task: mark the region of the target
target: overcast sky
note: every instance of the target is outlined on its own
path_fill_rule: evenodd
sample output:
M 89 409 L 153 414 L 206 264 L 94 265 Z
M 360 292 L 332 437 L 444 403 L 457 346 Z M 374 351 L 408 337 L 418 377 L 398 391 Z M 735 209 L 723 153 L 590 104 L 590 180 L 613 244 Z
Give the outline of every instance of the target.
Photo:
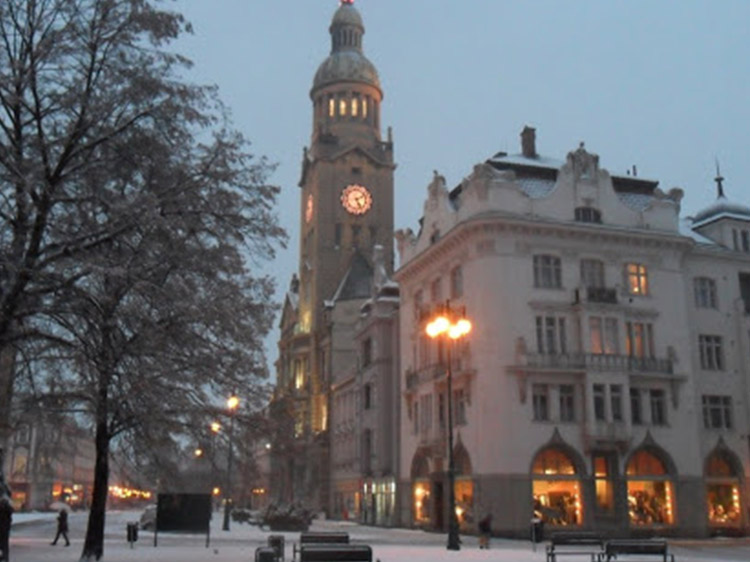
M 750 0 L 545 0 L 356 0 L 366 27 L 364 53 L 377 66 L 385 96 L 381 114 L 382 129 L 392 125 L 397 163 L 395 228 L 416 227 L 432 171 L 437 169 L 453 188 L 479 163 L 498 151 L 520 152 L 519 134 L 525 124 L 537 128 L 537 152 L 561 160 L 583 140 L 587 149 L 599 155 L 601 166 L 618 175 L 636 165 L 639 176 L 658 180 L 665 191 L 676 186 L 684 189 L 683 216 L 692 214 L 715 200 L 715 160 L 719 160 L 728 198 L 750 203 Z M 330 52 L 329 24 L 339 0 L 175 0 L 175 5 L 194 25 L 194 35 L 181 39 L 176 48 L 195 62 L 190 80 L 218 85 L 222 99 L 231 108 L 235 124 L 253 143 L 255 152 L 279 164 L 271 180 L 282 188 L 279 204 L 281 222 L 290 235 L 290 245 L 269 269 L 278 282 L 278 300 L 282 299 L 298 260 L 299 177 L 303 146 L 309 145 L 312 119 L 309 92 L 316 69 Z M 275 332 L 267 341 L 270 361 L 277 356 Z

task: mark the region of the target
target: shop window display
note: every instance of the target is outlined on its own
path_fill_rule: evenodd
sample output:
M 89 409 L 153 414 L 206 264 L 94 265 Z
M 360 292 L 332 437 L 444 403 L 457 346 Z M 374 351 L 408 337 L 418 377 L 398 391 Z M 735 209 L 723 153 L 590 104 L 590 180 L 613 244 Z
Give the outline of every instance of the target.
M 532 470 L 534 475 L 532 488 L 534 515 L 549 525 L 569 526 L 582 524 L 582 514 L 580 488 L 580 482 L 573 463 L 567 454 L 557 449 L 547 449 L 539 454 L 535 459 Z
M 738 526 L 741 521 L 741 506 L 739 486 L 739 479 L 728 461 L 719 453 L 715 453 L 709 460 L 706 467 L 706 493 L 708 521 L 711 526 Z
M 429 482 L 415 482 L 413 489 L 414 513 L 414 520 L 417 525 L 424 525 L 430 522 L 430 487 Z
M 469 478 L 457 478 L 455 482 L 456 513 L 460 528 L 464 530 L 472 527 L 474 518 L 473 507 L 473 481 Z
M 654 455 L 645 451 L 639 451 L 633 455 L 627 466 L 628 511 L 631 525 L 639 526 L 660 525 L 670 525 L 674 524 L 673 485 L 662 461 Z

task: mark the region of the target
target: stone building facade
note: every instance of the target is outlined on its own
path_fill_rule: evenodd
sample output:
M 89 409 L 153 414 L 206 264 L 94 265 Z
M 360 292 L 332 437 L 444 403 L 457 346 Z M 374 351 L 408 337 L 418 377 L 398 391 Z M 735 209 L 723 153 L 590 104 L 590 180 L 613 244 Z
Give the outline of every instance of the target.
M 748 528 L 748 403 L 748 371 L 750 291 L 750 208 L 727 203 L 721 190 L 716 205 L 692 219 L 680 220 L 681 189 L 660 190 L 657 182 L 632 175 L 609 174 L 582 144 L 561 162 L 536 154 L 534 129 L 524 129 L 520 155 L 498 154 L 481 164 L 451 192 L 437 173 L 429 187 L 420 232 L 397 232 L 401 264 L 394 277 L 400 285 L 401 411 L 400 478 L 402 521 L 429 528 L 444 528 L 447 517 L 446 345 L 451 345 L 457 512 L 462 526 L 469 531 L 484 513 L 493 513 L 493 530 L 504 535 L 527 536 L 530 518 L 539 516 L 551 530 L 593 529 L 610 534 L 702 535 L 745 532 Z M 425 324 L 446 301 L 470 318 L 475 328 L 469 336 L 453 344 L 434 342 L 425 335 Z

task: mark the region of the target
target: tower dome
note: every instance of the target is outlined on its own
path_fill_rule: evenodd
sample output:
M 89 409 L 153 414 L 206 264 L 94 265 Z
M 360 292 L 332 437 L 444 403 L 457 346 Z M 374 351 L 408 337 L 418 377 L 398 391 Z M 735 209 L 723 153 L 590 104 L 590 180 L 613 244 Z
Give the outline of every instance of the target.
M 724 180 L 717 168 L 717 176 L 715 180 L 717 184 L 717 197 L 716 201 L 707 207 L 699 211 L 693 218 L 693 223 L 694 227 L 706 224 L 723 217 L 739 218 L 743 220 L 750 220 L 750 207 L 730 200 L 724 195 L 723 180 Z
M 362 48 L 362 40 L 365 30 L 361 15 L 351 2 L 343 2 L 334 15 L 329 29 L 332 42 L 331 54 L 319 67 L 315 76 L 312 91 L 337 82 L 351 82 L 362 83 L 375 87 L 380 91 L 380 83 L 376 67 L 364 56 Z

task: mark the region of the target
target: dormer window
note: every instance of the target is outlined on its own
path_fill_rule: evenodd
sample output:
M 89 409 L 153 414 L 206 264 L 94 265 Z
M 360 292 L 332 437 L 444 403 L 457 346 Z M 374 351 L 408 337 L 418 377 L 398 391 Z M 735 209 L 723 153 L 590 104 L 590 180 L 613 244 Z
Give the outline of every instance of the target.
M 598 209 L 591 207 L 579 207 L 575 209 L 575 221 L 579 222 L 594 223 L 601 223 L 601 213 Z

